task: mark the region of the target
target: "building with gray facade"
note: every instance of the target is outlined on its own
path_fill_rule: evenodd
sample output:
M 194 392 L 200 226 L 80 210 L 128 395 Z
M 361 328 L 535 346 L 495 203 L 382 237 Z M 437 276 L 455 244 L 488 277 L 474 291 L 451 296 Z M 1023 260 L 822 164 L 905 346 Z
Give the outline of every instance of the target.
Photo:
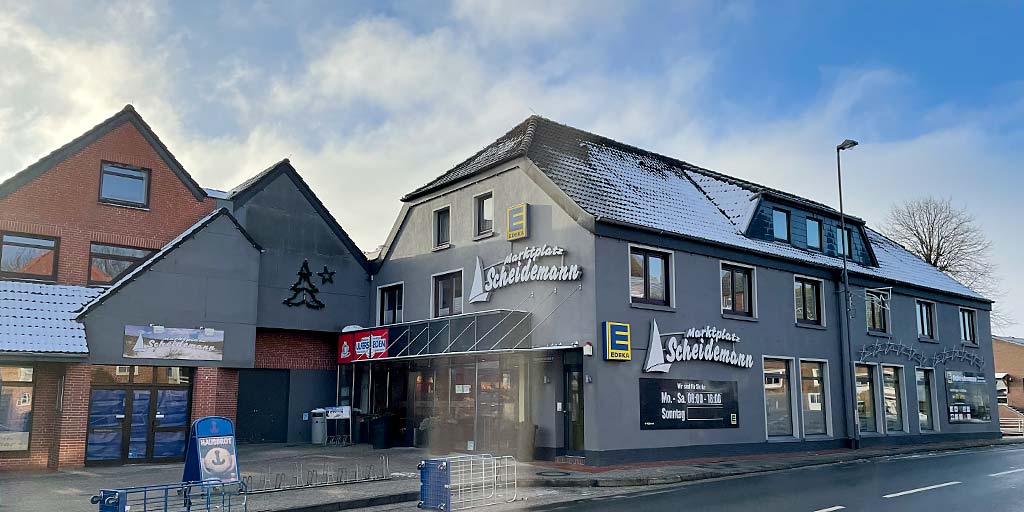
M 375 265 L 371 288 L 375 330 L 342 335 L 354 350 L 341 361 L 355 360 L 356 407 L 390 414 L 407 428 L 406 441 L 441 443 L 444 449 L 493 452 L 532 451 L 540 457 L 574 456 L 596 465 L 699 456 L 926 442 L 959 438 L 998 437 L 988 301 L 848 214 L 844 234 L 838 212 L 825 205 L 533 116 L 461 164 L 402 198 L 405 204 Z M 843 250 L 850 265 L 852 336 L 845 344 L 841 270 Z

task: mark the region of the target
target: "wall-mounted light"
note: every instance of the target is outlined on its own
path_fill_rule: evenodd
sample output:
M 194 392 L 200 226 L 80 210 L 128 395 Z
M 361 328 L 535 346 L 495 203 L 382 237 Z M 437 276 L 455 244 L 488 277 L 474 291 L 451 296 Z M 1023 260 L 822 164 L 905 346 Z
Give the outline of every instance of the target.
M 544 377 L 543 375 L 543 383 L 546 384 L 550 384 L 551 381 L 549 376 L 545 375 Z
M 591 375 L 587 374 L 585 376 L 585 382 L 588 384 L 594 383 Z
M 583 347 L 582 352 L 584 356 L 593 356 L 594 354 L 594 349 L 592 343 L 588 341 L 584 343 Z

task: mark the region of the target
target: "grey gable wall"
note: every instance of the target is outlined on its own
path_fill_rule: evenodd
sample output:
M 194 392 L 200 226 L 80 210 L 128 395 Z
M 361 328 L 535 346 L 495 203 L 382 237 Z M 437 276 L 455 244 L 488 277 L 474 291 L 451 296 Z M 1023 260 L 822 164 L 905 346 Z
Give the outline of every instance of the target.
M 367 325 L 369 306 L 369 279 L 367 273 L 297 187 L 287 173 L 283 173 L 260 190 L 234 212 L 245 229 L 264 247 L 260 271 L 258 317 L 258 327 L 323 331 L 340 331 L 344 326 L 353 324 Z M 321 290 L 317 296 L 326 306 L 317 311 L 304 306 L 289 307 L 282 302 L 293 295 L 289 288 L 298 280 L 297 274 L 304 259 L 309 261 L 313 284 Z M 334 282 L 324 284 L 316 273 L 322 271 L 325 265 L 335 273 Z
M 260 254 L 238 229 L 228 216 L 222 215 L 187 240 L 99 305 L 84 318 L 90 351 L 88 361 L 93 364 L 142 365 L 171 365 L 225 367 L 252 367 L 257 314 L 256 301 Z M 207 327 L 225 331 L 224 361 L 206 361 L 131 359 L 123 357 L 124 325 L 147 325 L 151 324 L 182 328 Z
M 404 282 L 404 322 L 430 318 L 432 275 L 458 269 L 463 271 L 464 312 L 469 313 L 497 309 L 520 309 L 532 312 L 531 325 L 536 329 L 531 336 L 532 346 L 593 342 L 597 347 L 599 335 L 595 319 L 597 275 L 595 271 L 594 236 L 548 194 L 560 194 L 529 160 L 520 158 L 474 178 L 472 182 L 462 182 L 442 193 L 412 204 L 403 223 L 398 229 L 379 271 L 374 277 L 372 295 L 373 309 L 376 313 L 379 287 L 398 282 Z M 472 304 L 468 302 L 477 255 L 487 265 L 493 264 L 512 252 L 543 244 L 563 246 L 566 250 L 565 264 L 578 264 L 584 269 L 580 282 L 538 282 L 514 285 L 494 291 L 489 302 Z M 563 414 L 555 411 L 555 403 L 563 401 L 561 357 L 555 356 L 551 362 L 531 364 L 531 419 L 539 427 L 537 446 L 556 448 L 563 445 Z M 493 190 L 495 219 L 493 237 L 474 241 L 474 195 Z M 530 203 L 529 238 L 512 242 L 506 240 L 506 209 L 522 202 Z M 451 248 L 432 252 L 432 211 L 445 205 L 451 206 Z M 584 288 L 567 299 L 581 282 Z M 564 303 L 548 316 L 564 298 Z M 532 291 L 536 298 L 526 299 Z M 588 401 L 598 398 L 586 395 Z

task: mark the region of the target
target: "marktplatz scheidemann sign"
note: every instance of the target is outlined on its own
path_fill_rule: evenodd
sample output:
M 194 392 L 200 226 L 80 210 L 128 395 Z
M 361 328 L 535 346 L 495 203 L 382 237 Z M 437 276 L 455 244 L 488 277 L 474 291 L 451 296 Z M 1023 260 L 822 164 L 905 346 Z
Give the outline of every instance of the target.
M 746 368 L 752 368 L 754 363 L 752 355 L 738 352 L 721 344 L 723 342 L 732 344 L 740 341 L 739 336 L 726 330 L 708 326 L 701 328 L 691 328 L 684 332 L 664 335 L 669 338 L 664 343 L 656 321 L 651 319 L 651 332 L 647 357 L 642 371 L 650 373 L 656 372 L 667 373 L 674 362 L 687 361 L 708 361 Z
M 470 303 L 487 302 L 490 297 L 490 293 L 497 289 L 518 284 L 539 281 L 576 281 L 582 278 L 582 269 L 577 265 L 552 265 L 538 264 L 538 259 L 552 257 L 562 257 L 567 253 L 563 247 L 543 245 L 527 247 L 521 251 L 507 255 L 503 260 L 484 268 L 481 258 L 477 257 L 477 262 L 469 298 Z

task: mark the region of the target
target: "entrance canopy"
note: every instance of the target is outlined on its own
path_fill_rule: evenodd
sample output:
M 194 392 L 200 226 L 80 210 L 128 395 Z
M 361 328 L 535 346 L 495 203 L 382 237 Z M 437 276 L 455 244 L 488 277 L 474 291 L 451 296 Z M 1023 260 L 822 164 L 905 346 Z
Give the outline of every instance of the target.
M 568 348 L 568 346 L 533 346 L 531 339 L 532 332 L 531 313 L 523 311 L 499 309 L 391 325 L 372 329 L 343 333 L 339 337 L 339 363 L 387 360 L 469 354 Z

